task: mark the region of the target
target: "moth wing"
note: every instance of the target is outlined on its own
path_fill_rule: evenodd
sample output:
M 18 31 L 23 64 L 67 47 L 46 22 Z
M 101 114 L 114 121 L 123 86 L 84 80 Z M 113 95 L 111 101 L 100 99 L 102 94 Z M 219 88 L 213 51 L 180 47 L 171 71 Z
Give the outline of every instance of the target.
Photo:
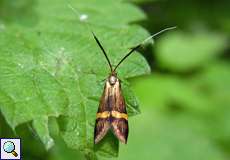
M 115 135 L 121 142 L 126 144 L 127 142 L 129 128 L 128 127 L 128 117 L 126 109 L 125 101 L 123 96 L 122 94 L 121 87 L 119 81 L 114 85 L 114 92 L 115 102 L 113 108 L 112 106 L 111 117 L 111 127 Z
M 102 118 L 96 120 L 96 121 L 94 133 L 94 143 L 96 144 L 102 140 L 108 131 L 110 127 L 110 124 L 109 119 L 100 119 Z
M 128 133 L 128 121 L 123 119 L 113 119 L 111 124 L 113 132 L 118 139 L 123 143 L 125 144 L 127 143 Z
M 109 88 L 107 83 L 104 88 L 104 90 L 102 96 L 100 100 L 99 109 L 98 107 L 97 117 L 95 125 L 94 134 L 94 143 L 96 144 L 101 141 L 108 131 L 110 127 L 110 123 L 109 118 L 110 114 L 108 106 L 108 98 Z

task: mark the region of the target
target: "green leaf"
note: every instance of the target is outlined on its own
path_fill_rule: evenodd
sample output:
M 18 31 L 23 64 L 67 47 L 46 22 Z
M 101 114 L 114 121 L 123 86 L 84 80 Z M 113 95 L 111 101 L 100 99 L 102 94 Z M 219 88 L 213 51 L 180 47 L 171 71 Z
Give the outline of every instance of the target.
M 206 120 L 205 118 L 204 120 L 207 126 L 209 126 L 207 130 L 207 134 L 213 138 L 214 138 L 220 141 L 227 142 L 230 137 L 230 128 L 228 124 L 230 123 L 229 117 L 230 111 L 229 107 L 230 103 L 229 94 L 230 96 L 230 86 L 228 85 L 230 80 L 230 71 L 229 73 L 230 65 L 225 61 L 217 61 L 213 63 L 210 63 L 208 68 L 204 70 L 202 74 L 199 74 L 192 78 L 189 84 L 189 86 L 195 89 L 195 91 L 199 92 L 204 95 L 208 102 L 209 101 L 210 101 L 209 110 L 209 116 L 213 118 Z
M 79 152 L 79 151 L 72 149 L 68 148 L 63 140 L 58 137 L 59 138 L 55 138 L 55 142 L 56 144 L 50 151 L 51 153 L 49 157 L 48 156 L 48 160 L 63 160 L 70 159 L 85 160 L 84 155 Z
M 187 115 L 170 115 L 158 112 L 154 109 L 153 105 L 151 109 L 143 105 L 142 113 L 138 116 L 134 117 L 130 122 L 131 126 L 130 130 L 134 130 L 130 134 L 129 140 L 130 140 L 127 146 L 121 146 L 119 155 L 118 160 L 135 159 L 149 159 L 150 156 L 152 160 L 153 159 L 162 160 L 168 159 L 175 160 L 185 160 L 183 159 L 192 160 L 196 159 L 213 160 L 225 160 L 223 153 L 220 151 L 219 147 L 208 138 L 196 131 L 201 125 L 193 120 L 188 118 Z
M 199 31 L 199 32 L 190 33 L 176 32 L 169 34 L 161 39 L 158 43 L 156 50 L 156 56 L 160 66 L 169 70 L 174 71 L 189 71 L 208 64 L 211 61 L 221 54 L 227 45 L 226 44 L 226 37 L 219 34 L 208 32 Z
M 100 1 L 80 0 L 76 1 L 56 0 L 39 0 L 35 3 L 26 0 L 19 4 L 13 1 L 5 1 L 1 6 L 3 9 L 1 13 L 3 30 L 1 30 L 0 39 L 0 109 L 7 122 L 13 129 L 20 124 L 32 121 L 36 132 L 47 148 L 51 148 L 53 139 L 50 135 L 48 123 L 50 117 L 56 117 L 59 123 L 60 133 L 68 146 L 74 149 L 80 150 L 89 159 L 95 159 L 96 157 L 93 139 L 95 117 L 98 106 L 98 102 L 103 90 L 103 84 L 99 83 L 108 76 L 109 70 L 106 60 L 98 47 L 84 21 L 77 17 L 67 5 L 71 4 L 76 8 L 81 15 L 87 15 L 87 22 L 98 37 L 105 48 L 111 61 L 115 65 L 129 50 L 129 48 L 143 41 L 148 35 L 147 31 L 139 26 L 129 24 L 132 22 L 144 19 L 144 14 L 133 5 L 120 1 L 104 0 Z M 118 76 L 123 79 L 149 73 L 150 69 L 145 59 L 139 53 L 135 53 L 122 64 L 118 70 Z M 104 141 L 105 145 L 100 146 L 96 146 L 97 152 L 109 156 L 116 156 L 118 151 L 118 141 L 113 137 Z M 124 84 L 124 92 L 127 99 L 128 109 L 130 115 L 137 114 L 139 110 L 136 99 L 130 91 L 126 84 Z M 9 17 L 6 17 L 7 8 L 16 8 Z M 34 17 L 33 21 L 31 22 L 29 17 Z
M 129 121 L 135 125 L 130 125 L 135 128 L 135 132 L 131 132 L 130 137 L 131 144 L 126 147 L 121 147 L 120 159 L 134 159 L 132 153 L 139 152 L 138 156 L 142 157 L 153 155 L 153 159 L 168 159 L 167 155 L 172 159 L 226 159 L 229 155 L 229 141 L 230 129 L 229 125 L 230 103 L 229 97 L 230 93 L 229 83 L 230 79 L 230 65 L 225 61 L 217 60 L 207 65 L 198 73 L 187 76 L 172 74 L 165 74 L 156 73 L 150 76 L 139 78 L 133 82 L 134 89 L 140 100 L 142 108 L 142 115 L 135 117 L 139 120 Z M 146 151 L 146 148 L 149 148 L 153 150 Z
M 182 109 L 191 110 L 195 112 L 199 112 L 203 113 L 207 112 L 211 109 L 213 109 L 212 104 L 212 103 L 203 93 L 197 92 L 196 88 L 194 88 L 189 86 L 187 81 L 184 80 L 177 76 L 157 74 L 154 75 L 156 76 L 150 76 L 142 78 L 137 81 L 137 84 L 134 84 L 135 88 L 138 92 L 138 96 L 142 102 L 141 105 L 142 105 L 150 107 L 154 106 L 157 109 L 164 110 L 169 108 L 170 109 Z M 138 82 L 142 82 L 140 86 Z M 173 108 L 176 107 L 178 108 Z
M 230 131 L 229 124 L 229 107 L 230 103 L 229 98 L 229 85 L 228 85 L 230 76 L 228 63 L 219 62 L 215 63 L 212 63 L 200 73 L 188 78 L 169 74 L 155 74 L 151 76 L 145 77 L 135 80 L 133 84 L 134 90 L 137 94 L 140 100 L 142 108 L 142 114 L 129 121 L 131 127 L 130 130 L 136 130 L 130 133 L 129 142 L 127 146 L 122 146 L 120 149 L 120 154 L 118 159 L 145 159 L 150 156 L 154 159 L 173 159 L 177 160 L 190 159 L 202 159 L 225 160 L 228 155 L 229 147 L 228 147 Z M 138 155 L 131 154 L 138 152 Z M 226 149 L 226 153 L 222 150 Z
M 46 116 L 39 118 L 33 120 L 33 126 L 36 132 L 41 139 L 41 140 L 45 145 L 48 148 L 46 149 L 50 149 L 53 146 L 54 142 L 54 140 L 50 137 L 49 133 L 48 124 L 48 117 Z
M 147 4 L 152 2 L 156 2 L 160 0 L 128 0 L 129 2 L 133 2 L 139 4 Z

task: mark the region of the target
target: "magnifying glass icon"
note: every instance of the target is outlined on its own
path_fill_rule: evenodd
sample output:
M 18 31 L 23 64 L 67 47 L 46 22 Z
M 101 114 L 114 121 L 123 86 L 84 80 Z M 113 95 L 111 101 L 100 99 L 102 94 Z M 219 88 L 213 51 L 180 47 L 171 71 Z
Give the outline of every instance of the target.
M 5 152 L 10 153 L 16 157 L 18 156 L 18 155 L 15 150 L 15 146 L 13 142 L 9 141 L 5 142 L 3 145 L 3 149 Z

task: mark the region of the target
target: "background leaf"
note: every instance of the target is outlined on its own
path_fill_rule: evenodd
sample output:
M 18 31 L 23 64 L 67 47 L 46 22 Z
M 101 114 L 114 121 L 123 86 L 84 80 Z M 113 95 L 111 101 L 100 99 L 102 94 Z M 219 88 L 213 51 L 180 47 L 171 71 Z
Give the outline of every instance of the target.
M 48 149 L 52 146 L 54 140 L 50 136 L 48 123 L 50 117 L 56 117 L 60 126 L 60 133 L 68 147 L 82 151 L 85 155 L 87 159 L 96 159 L 93 142 L 93 133 L 96 113 L 99 99 L 103 89 L 103 85 L 99 83 L 108 76 L 108 68 L 107 63 L 104 57 L 86 26 L 88 26 L 67 6 L 70 4 L 78 10 L 79 14 L 87 15 L 87 22 L 91 27 L 99 38 L 106 49 L 113 64 L 116 64 L 123 57 L 130 47 L 135 45 L 148 36 L 147 31 L 136 25 L 131 25 L 128 23 L 145 18 L 144 14 L 132 5 L 121 1 L 76 1 L 54 0 L 50 1 L 40 0 L 31 2 L 25 1 L 21 3 L 3 1 L 2 8 L 17 8 L 13 12 L 10 18 L 5 16 L 8 10 L 3 10 L 1 14 L 3 18 L 2 24 L 6 28 L 2 31 L 0 44 L 1 48 L 0 71 L 1 75 L 0 80 L 0 109 L 7 122 L 13 129 L 19 125 L 26 122 L 32 121 L 36 133 Z M 150 70 L 144 58 L 137 53 L 127 60 L 119 69 L 118 74 L 122 79 L 136 76 L 148 73 Z M 96 146 L 98 152 L 108 156 L 117 156 L 118 143 L 114 136 L 105 141 L 106 145 Z M 129 96 L 128 100 L 130 115 L 138 113 L 137 103 L 134 96 Z M 36 17 L 32 24 L 30 20 L 31 14 Z M 20 15 L 24 21 L 17 21 Z M 31 8 L 26 7 L 31 4 Z M 116 16 L 111 16 L 116 12 Z
M 213 59 L 220 54 L 222 49 L 224 49 L 226 45 L 226 41 L 225 37 L 218 34 L 206 32 L 195 32 L 186 35 L 186 34 L 182 32 L 178 32 L 178 33 L 175 32 L 173 33 L 162 38 L 162 39 L 159 43 L 156 49 L 156 53 L 157 59 L 162 67 L 173 71 L 186 71 L 193 70 L 197 68 L 207 64 Z M 178 57 L 176 58 L 173 57 Z

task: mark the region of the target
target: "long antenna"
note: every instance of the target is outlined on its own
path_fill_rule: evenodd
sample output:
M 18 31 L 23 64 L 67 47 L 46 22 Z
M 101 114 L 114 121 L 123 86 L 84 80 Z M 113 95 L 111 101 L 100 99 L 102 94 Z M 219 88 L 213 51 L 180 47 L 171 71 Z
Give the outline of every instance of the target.
M 110 68 L 111 72 L 113 71 L 111 63 L 105 51 L 100 42 L 94 33 L 91 29 L 91 28 L 87 22 L 85 24 L 88 29 L 89 30 L 90 30 L 93 35 L 93 36 L 97 43 L 100 48 L 105 56 Z M 68 2 L 68 6 L 78 17 L 79 15 L 80 20 L 82 16 L 79 11 L 75 8 L 69 3 Z
M 82 23 L 83 21 L 83 25 L 84 23 L 89 31 L 90 30 L 92 32 L 89 25 L 86 21 L 86 20 L 88 17 L 88 16 L 84 14 L 80 14 L 80 13 L 77 9 L 72 6 L 70 2 L 66 1 L 68 2 L 68 6 L 73 12 L 80 20 Z
M 139 44 L 134 47 L 132 47 L 130 51 L 125 55 L 127 56 L 124 56 L 116 66 L 113 71 L 113 72 L 116 71 L 116 70 L 121 63 L 129 56 L 135 51 L 141 47 L 145 42 L 153 38 L 166 31 L 172 30 L 176 28 L 176 26 L 172 27 L 166 28 L 150 36 L 143 41 Z
M 132 47 L 130 51 L 125 55 L 127 56 L 124 56 L 116 66 L 114 69 L 113 69 L 110 61 L 104 49 L 96 36 L 91 29 L 88 23 L 86 22 L 85 24 L 88 29 L 89 30 L 90 30 L 93 35 L 94 38 L 102 51 L 105 56 L 110 68 L 111 72 L 115 72 L 116 70 L 124 60 L 128 57 L 135 51 L 141 47 L 145 42 L 153 38 L 166 31 L 168 31 L 176 28 L 176 26 L 172 27 L 169 27 L 162 30 L 150 36 L 143 41 L 139 44 L 134 47 Z M 81 21 L 83 21 L 88 18 L 84 16 L 86 15 L 81 15 L 80 12 L 69 3 L 68 2 L 68 7 L 79 17 Z
M 128 53 L 127 55 L 126 53 L 126 57 L 125 55 L 116 66 L 113 71 L 117 71 L 116 70 L 121 63 L 130 55 L 132 54 L 130 53 L 132 53 L 140 47 L 141 47 L 142 44 L 138 44 L 137 46 L 133 47 L 132 48 Z
M 108 63 L 112 73 L 113 69 L 110 61 L 104 49 L 100 43 L 98 39 L 94 33 L 92 32 L 94 38 L 102 51 L 106 58 Z

